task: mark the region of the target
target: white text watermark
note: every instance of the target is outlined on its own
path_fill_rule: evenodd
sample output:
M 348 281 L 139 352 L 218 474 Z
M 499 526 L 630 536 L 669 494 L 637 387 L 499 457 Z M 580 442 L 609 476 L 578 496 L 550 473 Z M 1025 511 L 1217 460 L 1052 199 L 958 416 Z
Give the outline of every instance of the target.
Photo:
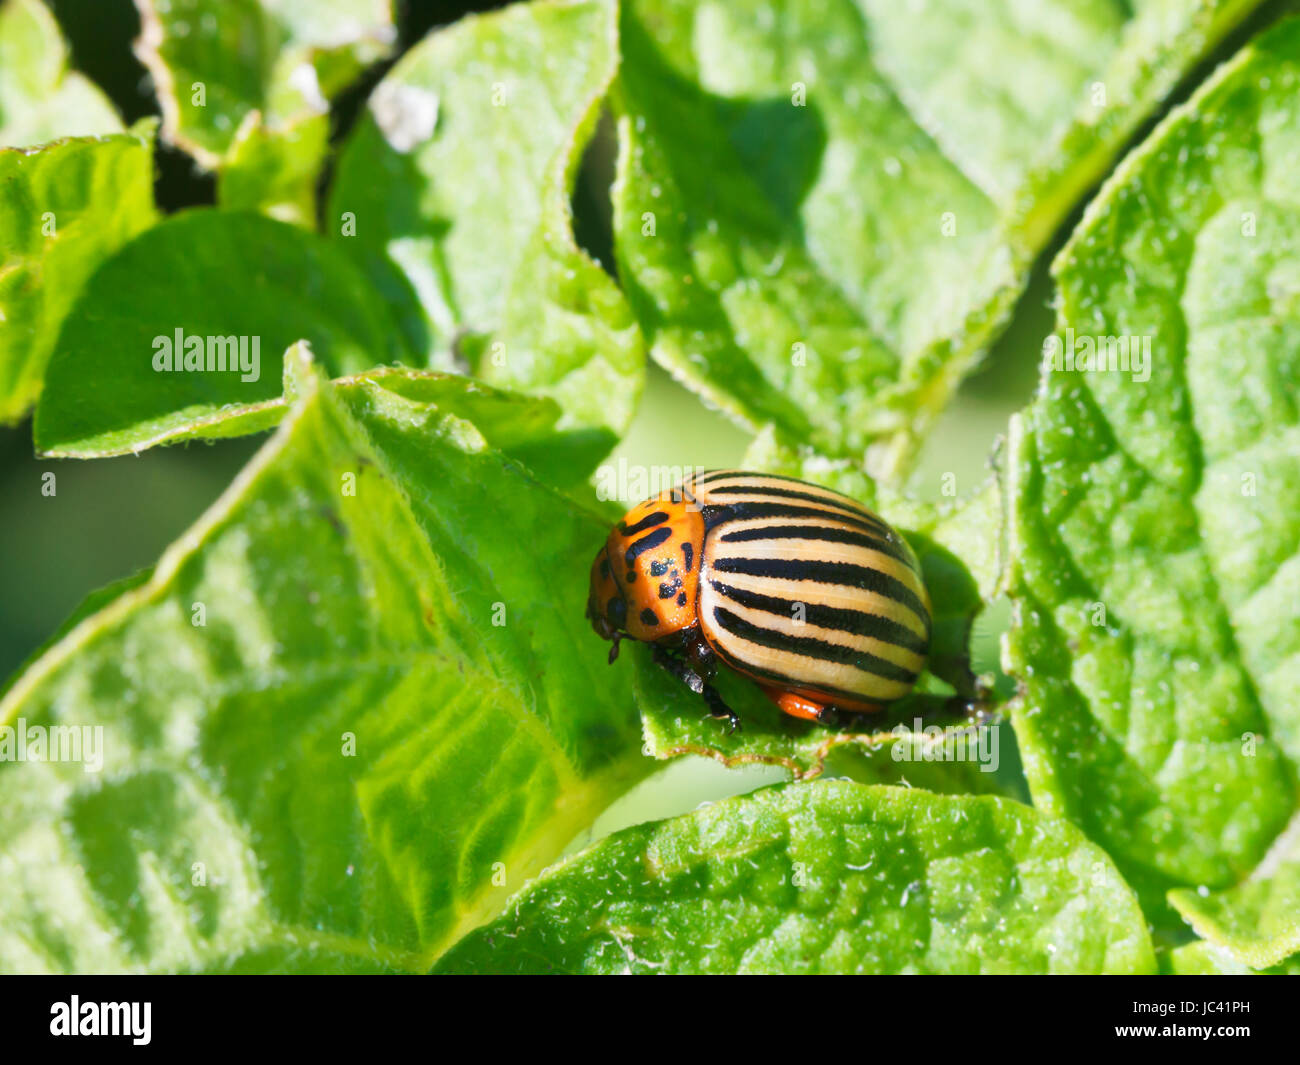
M 1076 335 L 1072 328 L 1066 328 L 1064 337 L 1054 334 L 1046 338 L 1043 344 L 1043 365 L 1045 370 L 1055 372 L 1102 373 L 1129 373 L 1135 383 L 1146 383 L 1151 378 L 1152 335 L 1099 336 L 1089 335 Z
M 81 762 L 86 773 L 99 773 L 103 766 L 103 725 L 56 725 L 52 726 L 28 725 L 25 718 L 19 717 L 15 725 L 0 725 L 0 762 Z
M 172 336 L 158 335 L 153 340 L 153 369 L 157 372 L 225 372 L 238 373 L 242 382 L 256 382 L 260 376 L 260 336 L 213 336 L 185 335 L 183 329 L 178 327 Z
M 892 758 L 899 762 L 972 762 L 977 764 L 981 772 L 996 772 L 1000 763 L 1000 741 L 998 725 L 980 725 L 954 729 L 945 729 L 935 725 L 925 726 L 920 718 L 915 718 L 911 728 L 904 724 L 896 725 L 891 733 L 900 740 L 893 745 Z

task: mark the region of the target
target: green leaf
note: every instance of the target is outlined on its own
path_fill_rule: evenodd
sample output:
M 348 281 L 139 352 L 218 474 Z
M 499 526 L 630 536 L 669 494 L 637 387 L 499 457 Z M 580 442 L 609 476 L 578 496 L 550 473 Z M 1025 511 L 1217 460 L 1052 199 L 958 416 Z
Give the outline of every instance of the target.
M 1239 962 L 1256 969 L 1267 968 L 1300 951 L 1300 815 L 1247 880 L 1221 891 L 1178 889 L 1170 892 L 1169 901 L 1203 938 L 1223 947 Z
M 21 664 L 0 687 L 0 696 L 4 695 L 34 663 L 86 618 L 102 609 L 123 594 L 148 580 L 152 572 L 149 567 L 126 577 L 113 581 L 106 585 L 91 591 L 51 634 L 23 660 Z
M 963 0 L 916 7 L 887 0 L 748 0 L 728 4 L 675 0 L 629 0 L 622 9 L 623 62 L 614 97 L 622 146 L 615 192 L 615 243 L 621 275 L 656 360 L 731 415 L 754 428 L 767 423 L 827 454 L 855 456 L 883 479 L 897 474 L 934 418 L 1004 322 L 1025 282 L 1029 265 L 1082 194 L 1101 176 L 1133 130 L 1196 61 L 1253 6 L 1254 0 L 1144 2 L 1129 6 L 1066 0 L 975 8 Z
M 490 447 L 469 421 L 373 385 L 343 393 L 316 380 L 300 351 L 291 361 L 295 406 L 273 437 L 214 507 L 164 555 L 149 578 L 76 626 L 15 684 L 0 705 L 0 721 L 12 729 L 102 727 L 102 773 L 73 760 L 0 760 L 0 910 L 0 970 L 9 971 L 424 969 L 465 930 L 480 923 L 653 763 L 639 755 L 629 679 L 603 672 L 599 642 L 583 620 L 588 546 L 604 527 Z
M 252 214 L 201 209 L 177 214 L 133 240 L 97 271 L 64 324 L 36 416 L 35 439 L 41 452 L 58 456 L 91 457 L 135 451 L 159 442 L 199 435 L 220 435 L 226 405 L 257 409 L 280 400 L 283 351 L 302 338 L 309 341 L 317 358 L 332 376 L 352 374 L 407 357 L 385 306 L 353 265 L 329 243 L 296 227 Z M 165 354 L 177 355 L 176 331 L 181 330 L 183 350 L 197 337 L 203 350 L 203 369 L 156 369 Z M 280 412 L 271 412 L 258 424 L 237 423 L 228 430 L 249 431 L 271 425 Z M 236 370 L 230 338 L 242 344 L 241 362 Z
M 1138 903 L 1105 854 L 1071 826 L 1016 803 L 987 797 L 946 797 L 913 790 L 835 782 L 775 787 L 705 807 L 690 815 L 621 831 L 548 871 L 512 900 L 502 918 L 464 938 L 438 965 L 439 972 L 686 973 L 797 973 L 1152 972 L 1153 953 Z
M 859 715 L 850 729 L 829 728 L 785 716 L 749 681 L 721 670 L 717 687 L 742 719 L 742 728 L 730 736 L 717 720 L 705 717 L 701 699 L 662 671 L 647 671 L 637 682 L 648 752 L 661 759 L 687 754 L 705 755 L 732 767 L 757 762 L 780 765 L 801 780 L 821 775 L 832 752 L 838 756 L 837 769 L 874 782 L 903 782 L 940 791 L 986 791 L 1002 786 L 991 776 L 1001 761 L 1001 725 L 970 719 L 965 704 L 951 705 L 954 692 L 973 698 L 978 690 L 968 662 L 971 624 L 997 586 L 1002 521 L 999 486 L 993 479 L 969 500 L 943 508 L 924 504 L 883 491 L 854 464 L 782 445 L 770 427 L 757 437 L 741 464 L 746 468 L 798 477 L 849 495 L 875 510 L 899 529 L 918 556 L 932 608 L 933 630 L 930 660 L 915 693 L 880 713 Z
M 152 187 L 154 122 L 145 120 L 128 133 L 61 140 L 40 148 L 0 150 L 0 285 L 0 422 L 13 422 L 23 417 L 41 390 L 45 370 L 61 326 L 90 275 L 108 257 L 156 220 Z
M 614 5 L 610 0 L 581 0 L 561 3 L 520 4 L 490 16 L 469 18 L 433 34 L 405 55 L 379 85 L 341 157 L 331 199 L 329 230 L 374 281 L 400 320 L 410 345 L 436 368 L 466 371 L 498 386 L 552 396 L 565 411 L 560 428 L 589 433 L 591 467 L 629 424 L 644 378 L 644 349 L 629 307 L 614 282 L 574 242 L 569 199 L 577 167 L 618 61 Z
M 1297 807 L 1296 768 L 1300 761 L 1300 646 L 1298 524 L 1294 501 L 1300 491 L 1300 428 L 1295 397 L 1300 375 L 1300 278 L 1293 265 L 1300 232 L 1300 171 L 1289 163 L 1300 150 L 1300 22 L 1292 19 L 1258 38 L 1163 122 L 1108 182 L 1053 267 L 1060 292 L 1061 369 L 1046 369 L 1040 397 L 1013 426 L 1009 449 L 1011 591 L 1017 611 L 1004 656 L 1023 689 L 1014 717 L 1036 806 L 1079 825 L 1115 858 L 1157 922 L 1177 924 L 1163 897 L 1169 887 L 1225 888 L 1272 874 L 1255 868 Z M 1146 382 L 1140 359 L 1125 371 L 1070 370 L 1062 360 L 1066 347 L 1086 358 L 1087 342 L 1132 337 L 1137 352 L 1150 339 Z M 1271 892 L 1286 897 L 1283 884 L 1243 889 L 1221 901 L 1245 909 L 1232 923 L 1238 931 Z M 1283 926 L 1263 924 L 1256 935 L 1290 942 Z
M 326 114 L 330 100 L 370 64 L 387 55 L 396 37 L 390 0 L 321 0 L 305 5 L 295 0 L 137 0 L 143 28 L 135 52 L 153 77 L 163 115 L 163 136 L 211 170 L 221 166 L 249 115 L 256 111 L 271 130 L 289 130 L 309 116 Z
M 68 50 L 53 16 L 40 0 L 5 0 L 0 5 L 0 147 L 27 147 L 77 135 L 87 137 L 120 132 L 124 128 L 111 102 L 94 84 L 77 72 L 68 70 Z
M 268 129 L 258 112 L 251 112 L 243 123 L 218 175 L 217 192 L 219 205 L 229 209 L 259 211 L 279 220 L 314 229 L 316 224 L 316 188 L 322 163 L 328 149 L 329 117 L 315 113 L 278 130 Z
M 1253 970 L 1237 961 L 1230 953 L 1207 942 L 1199 941 L 1177 948 L 1169 953 L 1162 970 L 1171 975 L 1300 975 L 1300 955 L 1266 970 Z

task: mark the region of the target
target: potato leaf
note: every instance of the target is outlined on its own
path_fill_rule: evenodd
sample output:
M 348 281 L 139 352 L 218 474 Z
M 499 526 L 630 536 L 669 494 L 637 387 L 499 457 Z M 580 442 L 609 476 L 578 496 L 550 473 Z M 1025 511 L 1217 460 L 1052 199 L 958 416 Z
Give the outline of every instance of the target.
M 172 439 L 221 434 L 221 422 L 231 411 L 280 399 L 283 352 L 298 340 L 309 340 L 315 356 L 332 376 L 357 373 L 407 357 L 387 309 L 350 261 L 331 244 L 296 227 L 251 213 L 199 209 L 174 215 L 125 246 L 93 276 L 62 328 L 34 423 L 37 449 L 55 456 L 91 457 L 124 453 Z
M 1271 851 L 1243 882 L 1218 892 L 1201 889 L 1177 889 L 1170 892 L 1170 902 L 1203 938 L 1224 948 L 1238 962 L 1256 969 L 1267 968 L 1300 951 L 1300 816 L 1296 816 L 1289 830 L 1281 836 Z
M 1121 6 L 1072 0 L 989 6 L 951 0 L 915 5 L 886 0 L 753 0 L 699 3 L 694 0 L 629 0 L 622 9 L 623 62 L 614 97 L 622 148 L 615 191 L 615 237 L 621 275 L 656 360 L 746 425 L 775 423 L 781 435 L 830 455 L 866 458 L 874 475 L 890 480 L 904 466 L 922 434 L 1009 315 L 1033 259 L 1077 200 L 1105 170 L 1133 130 L 1191 66 L 1254 5 L 1248 0 L 1156 0 Z
M 583 618 L 588 548 L 604 527 L 491 447 L 448 397 L 440 407 L 370 384 L 343 391 L 318 380 L 300 347 L 289 361 L 295 403 L 276 433 L 213 508 L 162 557 L 152 574 L 76 625 L 15 681 L 0 704 L 0 742 L 11 745 L 0 763 L 0 971 L 423 970 L 459 935 L 499 912 L 502 902 L 653 764 L 639 753 L 629 676 L 604 673 L 600 643 Z M 41 757 L 31 746 L 37 733 L 80 745 L 81 759 Z
M 65 139 L 31 149 L 0 149 L 0 361 L 0 422 L 13 422 L 24 416 L 40 392 L 46 367 L 62 324 L 91 274 L 106 259 L 156 220 L 152 186 L 154 122 L 146 120 L 127 133 Z
M 1300 975 L 1300 956 L 1295 956 L 1265 970 L 1253 970 L 1237 961 L 1230 952 L 1205 941 L 1197 941 L 1179 947 L 1170 952 L 1163 961 L 1162 971 L 1172 975 Z
M 944 797 L 915 790 L 834 781 L 774 787 L 707 806 L 690 815 L 621 831 L 544 873 L 511 901 L 502 917 L 469 935 L 441 960 L 438 972 L 625 973 L 1003 973 L 1151 972 L 1156 962 L 1138 903 L 1105 854 L 1065 822 L 1050 819 L 1021 804 L 989 797 Z
M 628 425 L 644 379 L 644 349 L 628 304 L 614 282 L 574 243 L 569 202 L 574 176 L 618 61 L 615 7 L 611 0 L 573 0 L 561 3 L 521 4 L 435 32 L 404 56 L 376 88 L 341 157 L 331 200 L 329 231 L 372 279 L 398 316 L 410 347 L 432 368 L 465 371 L 494 385 L 553 397 L 565 412 L 560 428 L 590 433 L 593 465 Z
M 332 98 L 366 66 L 387 54 L 397 37 L 390 0 L 319 0 L 308 5 L 292 0 L 137 0 L 143 28 L 135 52 L 153 76 L 163 115 L 163 136 L 211 170 L 223 165 L 249 115 L 257 113 L 257 121 L 275 129 L 288 128 L 307 117 L 326 113 Z
M 319 171 L 328 148 L 329 118 L 323 114 L 313 114 L 279 129 L 268 128 L 259 113 L 251 113 L 242 125 L 219 172 L 217 198 L 220 206 L 236 210 L 255 210 L 280 220 L 313 229 L 316 224 L 316 189 L 319 179 Z
M 1300 567 L 1295 500 L 1300 493 L 1300 435 L 1296 399 L 1300 375 L 1300 280 L 1293 256 L 1300 228 L 1300 20 L 1289 20 L 1256 39 L 1160 125 L 1108 182 L 1053 267 L 1060 290 L 1060 335 L 1048 349 L 1041 395 L 1014 427 L 1009 449 L 1011 591 L 1017 611 L 1004 659 L 1023 687 L 1014 717 L 1036 806 L 1079 825 L 1114 857 L 1158 923 L 1178 924 L 1162 898 L 1170 887 L 1228 892 L 1211 903 L 1174 896 L 1199 927 L 1223 929 L 1227 944 L 1252 944 L 1242 956 L 1273 960 L 1296 949 L 1294 921 L 1271 918 L 1275 904 L 1294 895 L 1294 865 L 1258 866 L 1297 808 L 1296 775 L 1300 757 L 1300 614 Z
M 122 132 L 122 122 L 111 102 L 92 82 L 68 67 L 68 51 L 55 18 L 40 0 L 5 0 L 0 5 L 0 147 L 29 147 L 68 137 L 90 137 Z

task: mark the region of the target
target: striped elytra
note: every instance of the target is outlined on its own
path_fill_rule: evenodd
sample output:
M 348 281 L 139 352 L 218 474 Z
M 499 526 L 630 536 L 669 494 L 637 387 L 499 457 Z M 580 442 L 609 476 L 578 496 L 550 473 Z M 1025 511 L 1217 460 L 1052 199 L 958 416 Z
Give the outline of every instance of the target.
M 593 563 L 588 613 L 599 635 L 613 641 L 612 662 L 622 637 L 654 643 L 658 661 L 705 697 L 714 715 L 735 718 L 708 685 L 717 662 L 753 679 L 787 714 L 827 721 L 838 711 L 870 711 L 908 694 L 925 664 L 931 632 L 930 607 L 915 555 L 895 529 L 849 497 L 809 483 L 775 475 L 726 470 L 696 474 L 671 491 L 637 505 L 614 528 Z

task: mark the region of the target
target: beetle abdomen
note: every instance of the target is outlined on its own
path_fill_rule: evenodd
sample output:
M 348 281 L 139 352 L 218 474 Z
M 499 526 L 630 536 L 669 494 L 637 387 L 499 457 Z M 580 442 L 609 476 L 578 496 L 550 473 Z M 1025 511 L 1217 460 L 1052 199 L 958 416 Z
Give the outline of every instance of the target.
M 698 610 L 701 632 L 725 663 L 765 684 L 808 695 L 850 709 L 892 701 L 909 693 L 925 663 L 931 628 L 928 600 L 915 557 L 893 528 L 846 496 L 788 478 L 716 470 L 693 479 L 689 490 L 704 510 L 708 527 L 702 560 Z

